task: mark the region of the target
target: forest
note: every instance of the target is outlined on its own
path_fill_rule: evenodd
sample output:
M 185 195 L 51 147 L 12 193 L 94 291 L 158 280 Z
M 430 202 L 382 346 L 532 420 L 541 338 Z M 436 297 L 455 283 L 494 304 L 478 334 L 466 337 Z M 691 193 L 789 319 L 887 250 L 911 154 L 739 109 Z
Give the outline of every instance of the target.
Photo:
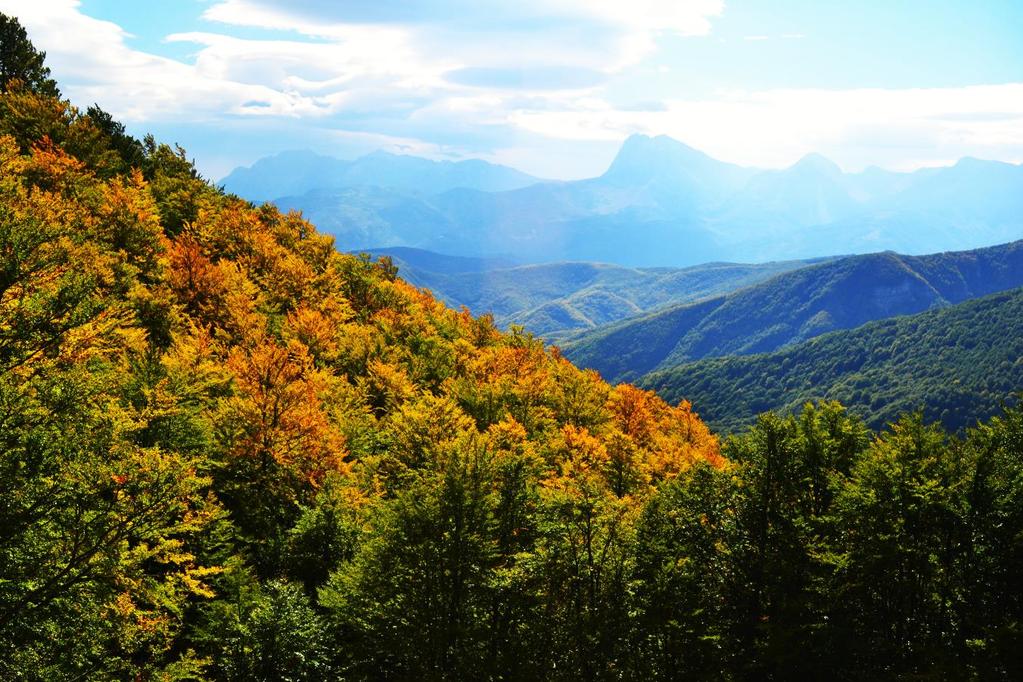
M 911 412 L 875 433 L 837 402 L 808 403 L 796 414 L 763 414 L 746 432 L 720 440 L 698 416 L 700 405 L 668 404 L 648 390 L 609 384 L 520 329 L 502 333 L 490 319 L 451 309 L 401 279 L 392 261 L 344 254 L 300 216 L 229 195 L 203 178 L 180 148 L 133 136 L 98 105 L 82 110 L 64 100 L 15 20 L 1 16 L 4 44 L 21 48 L 3 72 L 0 119 L 0 674 L 3 680 L 507 680 L 1020 679 L 1023 667 L 1023 409 L 1016 407 L 953 436 Z
M 897 420 L 902 413 L 919 409 L 927 421 L 938 421 L 949 430 L 960 431 L 1002 411 L 1006 404 L 1016 403 L 1023 380 L 1023 289 L 1015 289 L 920 313 L 871 322 L 855 329 L 837 331 L 766 354 L 710 358 L 650 373 L 636 383 L 668 399 L 683 395 L 702 407 L 701 414 L 720 433 L 738 432 L 755 422 L 758 413 L 771 410 L 786 412 L 796 410 L 805 402 L 827 398 L 839 401 L 875 429 Z

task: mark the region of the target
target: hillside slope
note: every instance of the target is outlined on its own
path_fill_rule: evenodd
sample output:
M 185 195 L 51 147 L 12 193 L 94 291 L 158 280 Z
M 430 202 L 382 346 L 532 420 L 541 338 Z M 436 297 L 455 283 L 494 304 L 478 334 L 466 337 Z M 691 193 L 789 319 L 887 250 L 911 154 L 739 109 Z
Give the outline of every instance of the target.
M 838 331 L 780 351 L 758 355 L 707 359 L 655 372 L 644 377 L 639 385 L 655 390 L 667 400 L 690 399 L 703 406 L 702 415 L 714 428 L 728 433 L 754 423 L 756 414 L 770 410 L 795 411 L 807 401 L 825 398 L 839 401 L 877 428 L 896 420 L 901 412 L 922 409 L 926 421 L 940 421 L 949 429 L 961 429 L 998 413 L 1003 405 L 1015 402 L 1014 394 L 1023 388 L 1023 289 L 1014 289 L 937 310 L 875 322 L 850 330 Z
M 527 335 L 502 333 L 487 319 L 454 310 L 398 277 L 392 264 L 345 254 L 302 218 L 225 194 L 202 179 L 180 149 L 131 139 L 118 124 L 17 86 L 0 94 L 0 628 L 0 678 L 33 680 L 214 679 L 333 679 L 365 664 L 367 680 L 389 665 L 395 678 L 422 679 L 437 658 L 419 651 L 424 640 L 451 655 L 449 621 L 484 611 L 444 596 L 485 584 L 488 598 L 537 592 L 522 622 L 540 623 L 553 606 L 569 614 L 562 573 L 519 559 L 533 553 L 554 555 L 571 536 L 578 504 L 598 510 L 593 522 L 615 534 L 622 519 L 633 519 L 661 483 L 696 465 L 721 465 L 717 440 L 686 404 L 675 407 L 631 386 L 612 387 Z M 358 609 L 358 620 L 377 612 L 381 636 L 361 637 L 345 608 L 356 601 L 380 605 Z M 465 649 L 451 678 L 478 678 L 479 649 Z M 422 592 L 406 601 L 387 598 L 378 578 Z M 495 672 L 517 664 L 522 642 L 489 664 Z M 338 614 L 329 647 L 324 624 L 328 613 Z M 420 528 L 422 542 L 400 538 L 405 528 Z M 328 583 L 335 600 L 312 600 Z M 442 575 L 462 574 L 464 582 L 452 586 Z M 508 640 L 494 627 L 493 643 Z
M 615 381 L 633 379 L 649 372 L 707 357 L 768 352 L 836 330 L 852 328 L 876 319 L 915 313 L 1023 285 L 1023 241 L 989 248 L 916 257 L 885 253 L 849 257 L 785 273 L 757 285 L 716 298 L 652 313 L 574 337 L 563 343 L 565 355 L 578 364 L 598 370 L 605 378 Z

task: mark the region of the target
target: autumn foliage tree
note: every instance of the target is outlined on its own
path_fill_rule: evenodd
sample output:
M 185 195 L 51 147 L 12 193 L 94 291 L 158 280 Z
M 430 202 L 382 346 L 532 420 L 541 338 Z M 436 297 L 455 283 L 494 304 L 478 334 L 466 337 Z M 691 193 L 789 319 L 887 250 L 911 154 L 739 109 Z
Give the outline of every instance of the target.
M 538 557 L 562 547 L 580 552 L 577 508 L 614 508 L 618 526 L 634 516 L 655 479 L 677 474 L 695 458 L 717 461 L 717 443 L 705 428 L 690 432 L 677 447 L 665 447 L 676 435 L 670 408 L 657 406 L 642 425 L 620 427 L 610 389 L 525 334 L 504 335 L 488 320 L 453 311 L 398 278 L 392 265 L 344 255 L 302 219 L 222 194 L 203 180 L 178 148 L 133 139 L 98 106 L 83 112 L 49 92 L 13 82 L 0 99 L 0 360 L 4 453 L 0 589 L 0 666 L 6 679 L 216 676 L 229 670 L 210 662 L 224 653 L 206 634 L 229 613 L 212 605 L 231 598 L 251 615 L 236 621 L 242 657 L 270 651 L 259 606 L 331 624 L 336 636 L 356 638 L 337 662 L 355 670 L 380 668 L 374 649 L 389 640 L 394 670 L 482 674 L 534 645 L 522 630 L 540 607 L 550 579 Z M 380 638 L 395 617 L 421 617 L 401 640 Z M 307 614 L 326 583 L 321 614 Z M 522 669 L 542 670 L 542 655 Z M 255 658 L 233 670 L 257 670 Z M 239 592 L 246 574 L 256 587 Z

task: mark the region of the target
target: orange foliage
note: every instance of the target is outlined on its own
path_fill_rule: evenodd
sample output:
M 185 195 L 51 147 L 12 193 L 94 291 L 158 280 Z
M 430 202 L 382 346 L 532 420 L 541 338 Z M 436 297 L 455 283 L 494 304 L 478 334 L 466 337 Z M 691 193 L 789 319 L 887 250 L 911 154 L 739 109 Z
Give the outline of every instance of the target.
M 191 235 L 182 234 L 172 243 L 168 254 L 170 266 L 169 283 L 190 314 L 197 317 L 210 319 L 216 317 L 219 310 L 223 307 L 226 293 L 226 281 L 223 273 L 204 253 L 200 245 Z
M 321 396 L 329 390 L 331 381 L 328 375 L 315 369 L 310 356 L 299 343 L 285 348 L 271 340 L 265 340 L 251 349 L 236 348 L 231 351 L 226 366 L 235 379 L 236 395 L 229 403 L 228 409 L 232 417 L 244 426 L 241 434 L 234 444 L 233 456 L 253 459 L 263 471 L 273 463 L 299 473 L 312 484 L 318 484 L 328 472 L 344 470 L 345 449 L 343 437 L 324 411 Z

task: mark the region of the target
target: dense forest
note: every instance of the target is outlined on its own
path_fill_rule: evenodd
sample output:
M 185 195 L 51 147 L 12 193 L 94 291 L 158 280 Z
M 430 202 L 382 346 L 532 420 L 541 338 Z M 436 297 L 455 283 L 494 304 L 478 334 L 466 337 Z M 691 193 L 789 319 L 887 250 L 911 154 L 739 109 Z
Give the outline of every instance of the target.
M 673 679 L 953 678 L 1018 679 L 1023 673 L 1023 539 L 1023 410 L 1014 409 L 956 438 L 910 414 L 875 437 L 837 402 L 807 405 L 797 417 L 766 415 L 746 434 L 719 442 L 686 402 L 672 407 L 647 390 L 608 384 L 523 332 L 501 333 L 489 318 L 452 310 L 398 278 L 392 262 L 344 255 L 302 218 L 226 194 L 201 178 L 181 149 L 134 137 L 98 106 L 81 111 L 61 97 L 17 21 L 0 15 L 4 63 L 0 109 L 0 676 L 4 680 Z
M 837 330 L 854 328 L 872 321 L 916 313 L 1023 286 L 1023 240 L 975 250 L 912 257 L 888 252 L 841 258 L 791 271 L 724 295 L 656 311 L 581 334 L 564 342 L 565 355 L 578 365 L 595 369 L 610 381 L 636 381 L 647 373 L 665 370 L 704 358 L 771 352 Z
M 900 413 L 920 409 L 927 421 L 940 421 L 947 429 L 960 430 L 998 413 L 1005 404 L 1013 404 L 1023 385 L 1023 289 L 1014 289 L 944 308 L 873 322 L 851 330 L 837 331 L 773 353 L 705 359 L 649 374 L 638 383 L 669 400 L 683 396 L 701 407 L 701 414 L 714 429 L 724 433 L 738 431 L 754 423 L 760 412 L 797 410 L 804 402 L 822 399 L 838 400 L 876 429 L 898 419 Z

